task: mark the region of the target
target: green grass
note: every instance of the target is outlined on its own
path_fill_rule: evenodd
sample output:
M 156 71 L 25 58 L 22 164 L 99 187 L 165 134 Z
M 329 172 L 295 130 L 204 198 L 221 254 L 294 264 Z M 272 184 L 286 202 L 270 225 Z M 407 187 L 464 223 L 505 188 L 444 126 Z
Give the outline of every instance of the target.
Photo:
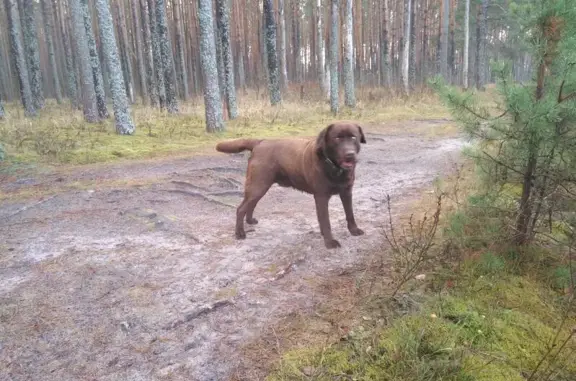
M 71 110 L 68 105 L 58 106 L 49 102 L 38 118 L 24 118 L 21 107 L 15 104 L 6 105 L 7 118 L 0 122 L 0 139 L 12 161 L 28 163 L 32 162 L 80 164 L 106 162 L 121 159 L 147 158 L 182 153 L 191 153 L 211 149 L 216 141 L 227 138 L 259 136 L 264 137 L 307 136 L 313 135 L 335 119 L 352 119 L 369 124 L 380 124 L 390 121 L 402 121 L 431 118 L 444 118 L 448 115 L 436 98 L 426 95 L 421 95 L 405 101 L 400 99 L 387 97 L 365 103 L 360 100 L 355 110 L 344 109 L 336 118 L 331 114 L 327 103 L 310 101 L 285 101 L 281 107 L 272 108 L 266 99 L 257 99 L 251 94 L 240 98 L 240 118 L 226 122 L 226 132 L 215 134 L 206 133 L 205 129 L 203 100 L 199 98 L 180 105 L 180 115 L 171 115 L 138 105 L 132 106 L 132 113 L 137 128 L 134 136 L 118 136 L 114 130 L 113 117 L 99 124 L 86 124 L 80 111 Z
M 332 380 L 336 379 L 408 381 L 431 380 L 453 381 L 491 380 L 521 381 L 536 368 L 549 345 L 553 342 L 563 314 L 559 307 L 553 302 L 558 296 L 544 284 L 526 277 L 513 276 L 497 272 L 497 274 L 479 276 L 477 272 L 449 293 L 426 297 L 420 311 L 397 319 L 390 325 L 384 328 L 369 328 L 357 327 L 347 338 L 345 342 L 326 347 L 295 349 L 286 353 L 273 373 L 269 376 L 268 380 Z M 556 369 L 555 380 L 573 380 L 576 375 L 576 363 L 570 359 L 569 354 L 576 350 L 576 341 L 572 340 L 551 369 Z M 576 319 L 572 318 L 569 322 L 565 323 L 556 343 L 567 337 Z M 551 362 L 545 359 L 540 369 L 545 370 Z

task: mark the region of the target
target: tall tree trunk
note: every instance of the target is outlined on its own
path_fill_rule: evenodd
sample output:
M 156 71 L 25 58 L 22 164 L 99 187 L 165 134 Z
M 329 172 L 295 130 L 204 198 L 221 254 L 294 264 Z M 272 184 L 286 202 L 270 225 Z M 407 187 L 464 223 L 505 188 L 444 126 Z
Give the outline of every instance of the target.
M 17 0 L 5 0 L 5 5 L 7 12 L 11 45 L 11 52 L 13 59 L 13 63 L 18 77 L 21 100 L 27 116 L 32 116 L 36 115 L 36 109 L 32 97 L 32 92 L 30 84 L 24 48 L 21 41 L 21 35 L 22 29 L 20 19 L 20 15 L 18 7 Z
M 382 5 L 381 12 L 381 31 L 380 44 L 381 64 L 380 68 L 382 81 L 381 84 L 389 88 L 391 85 L 390 76 L 391 78 L 390 67 L 390 58 L 388 48 L 389 41 L 388 38 L 389 33 L 388 30 L 389 26 L 388 11 L 388 0 L 382 0 L 381 5 Z
M 272 106 L 279 104 L 282 100 L 280 89 L 279 72 L 276 48 L 276 27 L 272 3 L 272 0 L 264 0 L 263 9 L 266 26 L 266 45 L 267 53 L 268 71 L 269 85 L 270 101 Z
M 22 0 L 20 12 L 22 19 L 21 25 L 23 33 L 24 49 L 27 62 L 28 72 L 32 96 L 32 101 L 35 109 L 40 111 L 44 106 L 44 99 L 42 77 L 40 67 L 40 59 L 36 24 L 35 9 L 35 2 L 32 0 Z
M 448 56 L 449 26 L 450 4 L 450 0 L 442 0 L 443 2 L 442 23 L 440 41 L 440 72 L 443 77 L 449 82 L 448 63 Z
M 410 0 L 410 23 L 409 46 L 409 71 L 408 75 L 409 81 L 409 85 L 411 90 L 413 89 L 416 83 L 416 9 L 416 5 L 415 0 Z
M 98 114 L 100 119 L 104 119 L 109 117 L 109 113 L 107 109 L 102 71 L 95 40 L 90 13 L 88 5 L 88 0 L 81 0 L 81 8 L 85 30 L 85 35 L 87 39 L 91 67 L 93 75 L 93 82 L 96 95 Z
M 114 28 L 109 6 L 108 0 L 97 0 L 95 5 L 97 10 L 100 35 L 104 55 L 110 75 L 110 87 L 112 95 L 116 129 L 117 133 L 123 135 L 130 135 L 134 133 L 135 129 L 130 113 L 119 54 L 114 32 Z
M 83 7 L 80 0 L 69 0 L 70 10 L 75 38 L 74 39 L 76 47 L 75 53 L 80 70 L 82 98 L 84 117 L 87 122 L 92 123 L 99 121 L 99 117 L 94 82 L 94 77 L 90 60 L 90 53 L 84 20 L 84 16 Z
M 148 92 L 147 80 L 146 63 L 144 57 L 144 46 L 142 36 L 142 31 L 143 29 L 140 23 L 139 6 L 139 0 L 130 0 L 134 31 L 136 51 L 138 64 L 138 73 L 140 89 L 143 104 L 147 104 L 149 95 Z
M 217 69 L 216 55 L 215 36 L 213 17 L 212 0 L 198 0 L 198 15 L 200 42 L 200 58 L 202 70 L 204 78 L 204 95 L 206 122 L 206 130 L 210 132 L 224 131 L 224 123 L 223 119 Z
M 238 61 L 238 80 L 239 86 L 245 94 L 246 90 L 246 75 L 245 64 L 246 46 L 246 42 L 243 38 L 244 24 L 244 16 L 240 9 L 240 1 L 238 0 L 233 3 L 235 7 L 234 9 L 235 13 L 234 18 L 236 21 L 236 41 Z
M 178 64 L 177 72 L 178 76 L 178 82 L 180 86 L 180 91 L 182 99 L 186 101 L 189 97 L 188 78 L 186 65 L 185 60 L 184 44 L 184 40 L 182 34 L 182 28 L 181 21 L 182 23 L 181 11 L 179 1 L 173 1 L 172 5 L 173 9 L 174 20 L 175 28 L 176 50 L 177 59 L 175 60 Z
M 339 0 L 331 0 L 331 23 L 330 46 L 330 100 L 331 112 L 336 115 L 339 111 L 339 86 L 338 69 L 339 47 Z
M 324 36 L 324 30 L 323 26 L 324 16 L 324 10 L 322 4 L 322 0 L 316 0 L 317 18 L 318 16 L 316 32 L 317 44 L 317 73 L 319 80 L 322 96 L 326 96 L 328 100 L 330 95 L 328 89 L 329 83 L 329 79 L 326 74 L 327 74 L 326 65 L 326 46 Z
M 175 81 L 173 69 L 172 55 L 172 51 L 168 34 L 165 0 L 156 0 L 156 11 L 157 23 L 158 37 L 160 49 L 162 64 L 166 97 L 166 102 L 168 113 L 178 113 L 178 105 L 175 90 Z
M 58 10 L 60 22 L 60 27 L 62 31 L 65 67 L 65 76 L 66 94 L 70 101 L 72 109 L 76 110 L 81 108 L 78 96 L 76 70 L 73 57 L 73 53 L 72 42 L 70 36 L 69 17 L 64 17 L 62 1 L 59 4 Z
M 478 59 L 478 68 L 477 66 L 478 75 L 477 88 L 483 90 L 485 86 L 486 82 L 486 77 L 488 61 L 487 42 L 487 15 L 489 3 L 489 0 L 482 0 L 481 7 L 481 16 L 478 22 L 478 33 L 477 37 L 478 41 L 478 53 L 477 51 Z
M 233 62 L 231 45 L 230 30 L 230 10 L 228 4 L 228 0 L 217 0 L 216 3 L 217 9 L 216 13 L 217 17 L 217 27 L 219 31 L 219 35 L 221 39 L 222 55 L 224 67 L 224 79 L 225 97 L 229 119 L 237 119 L 238 113 L 236 98 L 236 90 L 234 80 Z
M 466 90 L 469 86 L 469 53 L 470 31 L 470 0 L 466 0 L 465 7 L 465 19 L 464 23 L 465 31 L 464 43 L 463 72 L 463 85 Z
M 118 29 L 118 33 L 120 60 L 123 71 L 125 90 L 130 102 L 134 104 L 134 98 L 133 74 L 131 59 L 131 49 L 129 45 L 126 23 L 126 18 L 124 10 L 124 6 L 122 1 L 116 1 L 115 4 L 117 20 L 116 24 Z
M 58 104 L 62 104 L 62 95 L 56 59 L 53 38 L 54 33 L 53 29 L 54 25 L 54 18 L 52 6 L 50 0 L 41 0 L 41 4 L 43 16 L 46 42 L 48 52 L 50 68 L 52 73 L 52 78 L 55 96 Z
M 286 89 L 288 85 L 288 77 L 286 55 L 286 29 L 285 6 L 285 0 L 278 0 L 278 13 L 280 28 L 280 38 L 279 57 L 279 61 L 281 78 L 280 82 L 283 89 Z
M 410 37 L 412 18 L 412 10 L 411 8 L 412 4 L 412 0 L 404 0 L 405 10 L 404 15 L 405 19 L 404 28 L 404 44 L 403 49 L 402 70 L 402 74 L 403 88 L 405 95 L 410 95 L 410 83 L 409 79 L 410 63 Z
M 354 109 L 356 103 L 354 83 L 353 56 L 353 16 L 352 12 L 353 8 L 353 0 L 346 0 L 345 7 L 345 35 L 344 58 L 343 66 L 344 76 L 344 87 L 345 105 Z
M 155 73 L 155 68 L 154 66 L 155 62 L 154 58 L 153 41 L 150 28 L 150 13 L 148 0 L 140 0 L 140 17 L 142 21 L 143 36 L 144 43 L 146 70 L 146 84 L 149 92 L 150 104 L 153 107 L 157 107 L 159 103 L 159 99 L 158 86 Z
M 166 106 L 166 92 L 164 74 L 164 70 L 160 46 L 156 13 L 156 0 L 148 0 L 149 23 L 153 56 L 153 63 L 155 74 L 154 72 L 160 108 L 162 111 Z

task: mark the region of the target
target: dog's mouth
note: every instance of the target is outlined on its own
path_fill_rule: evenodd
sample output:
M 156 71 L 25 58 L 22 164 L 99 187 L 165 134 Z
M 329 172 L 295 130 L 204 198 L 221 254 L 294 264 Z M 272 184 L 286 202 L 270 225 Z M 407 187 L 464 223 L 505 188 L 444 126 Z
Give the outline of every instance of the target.
M 356 163 L 356 160 L 353 158 L 345 158 L 345 159 L 341 161 L 340 166 L 345 169 L 350 169 L 354 167 Z

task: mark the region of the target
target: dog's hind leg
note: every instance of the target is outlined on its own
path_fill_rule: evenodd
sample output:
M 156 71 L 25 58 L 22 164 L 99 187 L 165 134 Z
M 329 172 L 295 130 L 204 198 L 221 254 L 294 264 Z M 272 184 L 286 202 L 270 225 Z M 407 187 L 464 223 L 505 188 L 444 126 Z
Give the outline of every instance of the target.
M 247 223 L 252 225 L 257 223 L 257 221 L 253 216 L 254 209 L 259 201 L 268 191 L 274 182 L 273 173 L 266 171 L 254 171 L 249 168 L 246 180 L 244 199 L 238 208 L 237 213 L 235 234 L 237 239 L 244 239 L 246 236 L 243 223 L 245 217 Z

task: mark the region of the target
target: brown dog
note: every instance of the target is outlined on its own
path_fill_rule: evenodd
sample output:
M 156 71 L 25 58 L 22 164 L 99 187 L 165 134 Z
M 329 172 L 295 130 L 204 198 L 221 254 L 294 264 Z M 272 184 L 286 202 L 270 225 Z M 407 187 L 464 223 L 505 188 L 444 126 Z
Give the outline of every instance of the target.
M 366 143 L 362 128 L 357 123 L 339 122 L 330 125 L 321 131 L 316 139 L 272 139 L 268 140 L 250 139 L 240 139 L 225 141 L 216 145 L 216 151 L 227 153 L 237 153 L 247 150 L 252 152 L 248 162 L 244 198 L 237 210 L 235 234 L 237 239 L 244 239 L 246 235 L 243 224 L 244 216 L 248 224 L 255 224 L 259 222 L 252 216 L 256 205 L 274 183 L 284 187 L 291 187 L 313 195 L 315 200 L 317 216 L 326 247 L 330 249 L 340 247 L 340 243 L 332 237 L 328 208 L 330 198 L 335 194 L 339 195 L 343 205 L 349 230 L 352 235 L 356 236 L 364 234 L 355 221 L 352 205 L 352 189 L 355 178 L 355 168 L 361 143 Z

